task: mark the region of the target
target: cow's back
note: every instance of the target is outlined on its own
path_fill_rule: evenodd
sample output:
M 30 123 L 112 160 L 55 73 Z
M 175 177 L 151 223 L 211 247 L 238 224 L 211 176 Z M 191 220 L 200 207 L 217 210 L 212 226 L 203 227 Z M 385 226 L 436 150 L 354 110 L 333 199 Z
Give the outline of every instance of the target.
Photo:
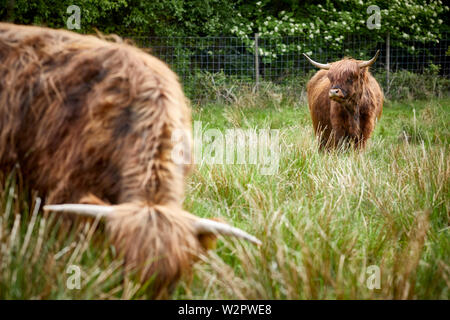
M 0 72 L 0 166 L 3 172 L 18 162 L 24 175 L 34 187 L 44 193 L 52 191 L 51 202 L 76 202 L 83 194 L 94 193 L 107 202 L 116 203 L 141 198 L 151 202 L 158 190 L 151 187 L 155 183 L 149 180 L 156 178 L 147 165 L 161 158 L 169 159 L 165 151 L 171 149 L 170 135 L 173 130 L 180 129 L 190 132 L 190 111 L 177 77 L 164 63 L 134 47 L 120 42 L 116 43 L 67 31 L 0 23 L 0 56 L 2 60 Z M 183 181 L 178 177 L 174 180 L 166 179 L 171 185 L 169 197 L 178 199 L 182 197 Z M 170 165 L 169 171 L 178 176 L 178 169 Z

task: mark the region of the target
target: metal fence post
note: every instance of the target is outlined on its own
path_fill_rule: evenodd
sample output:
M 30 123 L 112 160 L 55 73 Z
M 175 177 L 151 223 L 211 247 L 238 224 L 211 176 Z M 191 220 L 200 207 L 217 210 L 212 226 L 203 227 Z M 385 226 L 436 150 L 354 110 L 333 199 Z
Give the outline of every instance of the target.
M 390 35 L 388 31 L 386 38 L 386 89 L 388 94 L 390 87 L 390 81 L 389 77 L 390 73 Z
M 259 82 L 259 60 L 258 53 L 259 49 L 258 46 L 259 34 L 255 32 L 254 52 L 255 68 L 255 91 L 258 90 Z

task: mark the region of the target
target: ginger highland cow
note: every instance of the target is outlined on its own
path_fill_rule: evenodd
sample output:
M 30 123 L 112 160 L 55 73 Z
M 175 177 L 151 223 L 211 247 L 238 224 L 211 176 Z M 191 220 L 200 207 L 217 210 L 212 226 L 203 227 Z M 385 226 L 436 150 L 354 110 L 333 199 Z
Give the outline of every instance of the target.
M 93 36 L 81 35 L 68 31 L 0 23 L 0 171 L 6 173 L 18 166 L 27 184 L 46 198 L 45 210 L 104 219 L 110 239 L 123 255 L 126 267 L 137 268 L 143 282 L 154 275 L 153 293 L 155 298 L 168 297 L 177 280 L 189 271 L 198 254 L 210 243 L 208 237 L 222 234 L 240 237 L 259 244 L 257 239 L 240 230 L 219 222 L 197 217 L 183 210 L 184 179 L 191 166 L 179 164 L 172 157 L 173 146 L 172 133 L 176 130 L 184 130 L 189 138 L 185 144 L 185 154 L 191 155 L 192 135 L 190 110 L 177 77 L 163 62 L 135 47 L 124 43 L 118 38 L 112 43 Z
M 320 148 L 335 148 L 349 142 L 357 148 L 364 148 L 374 129 L 377 119 L 381 117 L 383 101 L 383 94 L 379 85 L 368 69 L 378 58 L 379 50 L 370 61 L 360 61 L 348 58 L 333 63 L 323 64 L 314 61 L 305 54 L 310 63 L 321 69 L 310 80 L 307 85 L 308 102 L 315 133 L 320 139 Z

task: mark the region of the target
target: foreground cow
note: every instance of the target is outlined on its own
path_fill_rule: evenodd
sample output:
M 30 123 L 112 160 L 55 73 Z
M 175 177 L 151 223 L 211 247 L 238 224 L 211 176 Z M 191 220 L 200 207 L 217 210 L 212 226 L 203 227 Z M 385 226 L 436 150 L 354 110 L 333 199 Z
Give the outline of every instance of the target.
M 210 237 L 218 233 L 241 237 L 254 242 L 258 240 L 238 229 L 210 220 L 202 219 L 182 210 L 184 178 L 190 167 L 178 164 L 172 154 L 175 144 L 172 140 L 172 133 L 177 130 L 187 132 L 184 155 L 190 155 L 192 136 L 190 110 L 176 75 L 163 63 L 154 57 L 130 45 L 105 41 L 93 36 L 85 36 L 65 31 L 0 23 L 0 172 L 7 173 L 18 164 L 27 183 L 46 197 L 47 206 L 46 210 L 104 218 L 112 242 L 123 254 L 127 267 L 139 268 L 142 281 L 155 276 L 153 289 L 156 297 L 166 297 L 177 280 L 189 270 L 198 253 L 210 244 Z
M 378 50 L 376 54 L 370 61 L 360 61 L 348 58 L 329 64 L 317 63 L 304 54 L 307 59 L 315 66 L 323 70 L 318 71 L 307 84 L 308 103 L 313 123 L 315 134 L 320 137 L 321 148 L 328 147 L 338 147 L 344 142 L 352 142 L 356 148 L 364 148 L 373 131 L 377 120 L 381 117 L 383 101 L 383 94 L 379 85 L 368 69 L 375 61 L 379 54 Z

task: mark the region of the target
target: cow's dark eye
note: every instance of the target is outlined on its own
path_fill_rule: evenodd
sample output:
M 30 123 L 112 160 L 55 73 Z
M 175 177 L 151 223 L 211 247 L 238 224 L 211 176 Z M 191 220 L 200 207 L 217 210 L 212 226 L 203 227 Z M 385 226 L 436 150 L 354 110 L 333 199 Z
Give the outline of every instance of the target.
M 348 85 L 349 84 L 352 84 L 353 80 L 353 78 L 349 77 L 347 80 Z

